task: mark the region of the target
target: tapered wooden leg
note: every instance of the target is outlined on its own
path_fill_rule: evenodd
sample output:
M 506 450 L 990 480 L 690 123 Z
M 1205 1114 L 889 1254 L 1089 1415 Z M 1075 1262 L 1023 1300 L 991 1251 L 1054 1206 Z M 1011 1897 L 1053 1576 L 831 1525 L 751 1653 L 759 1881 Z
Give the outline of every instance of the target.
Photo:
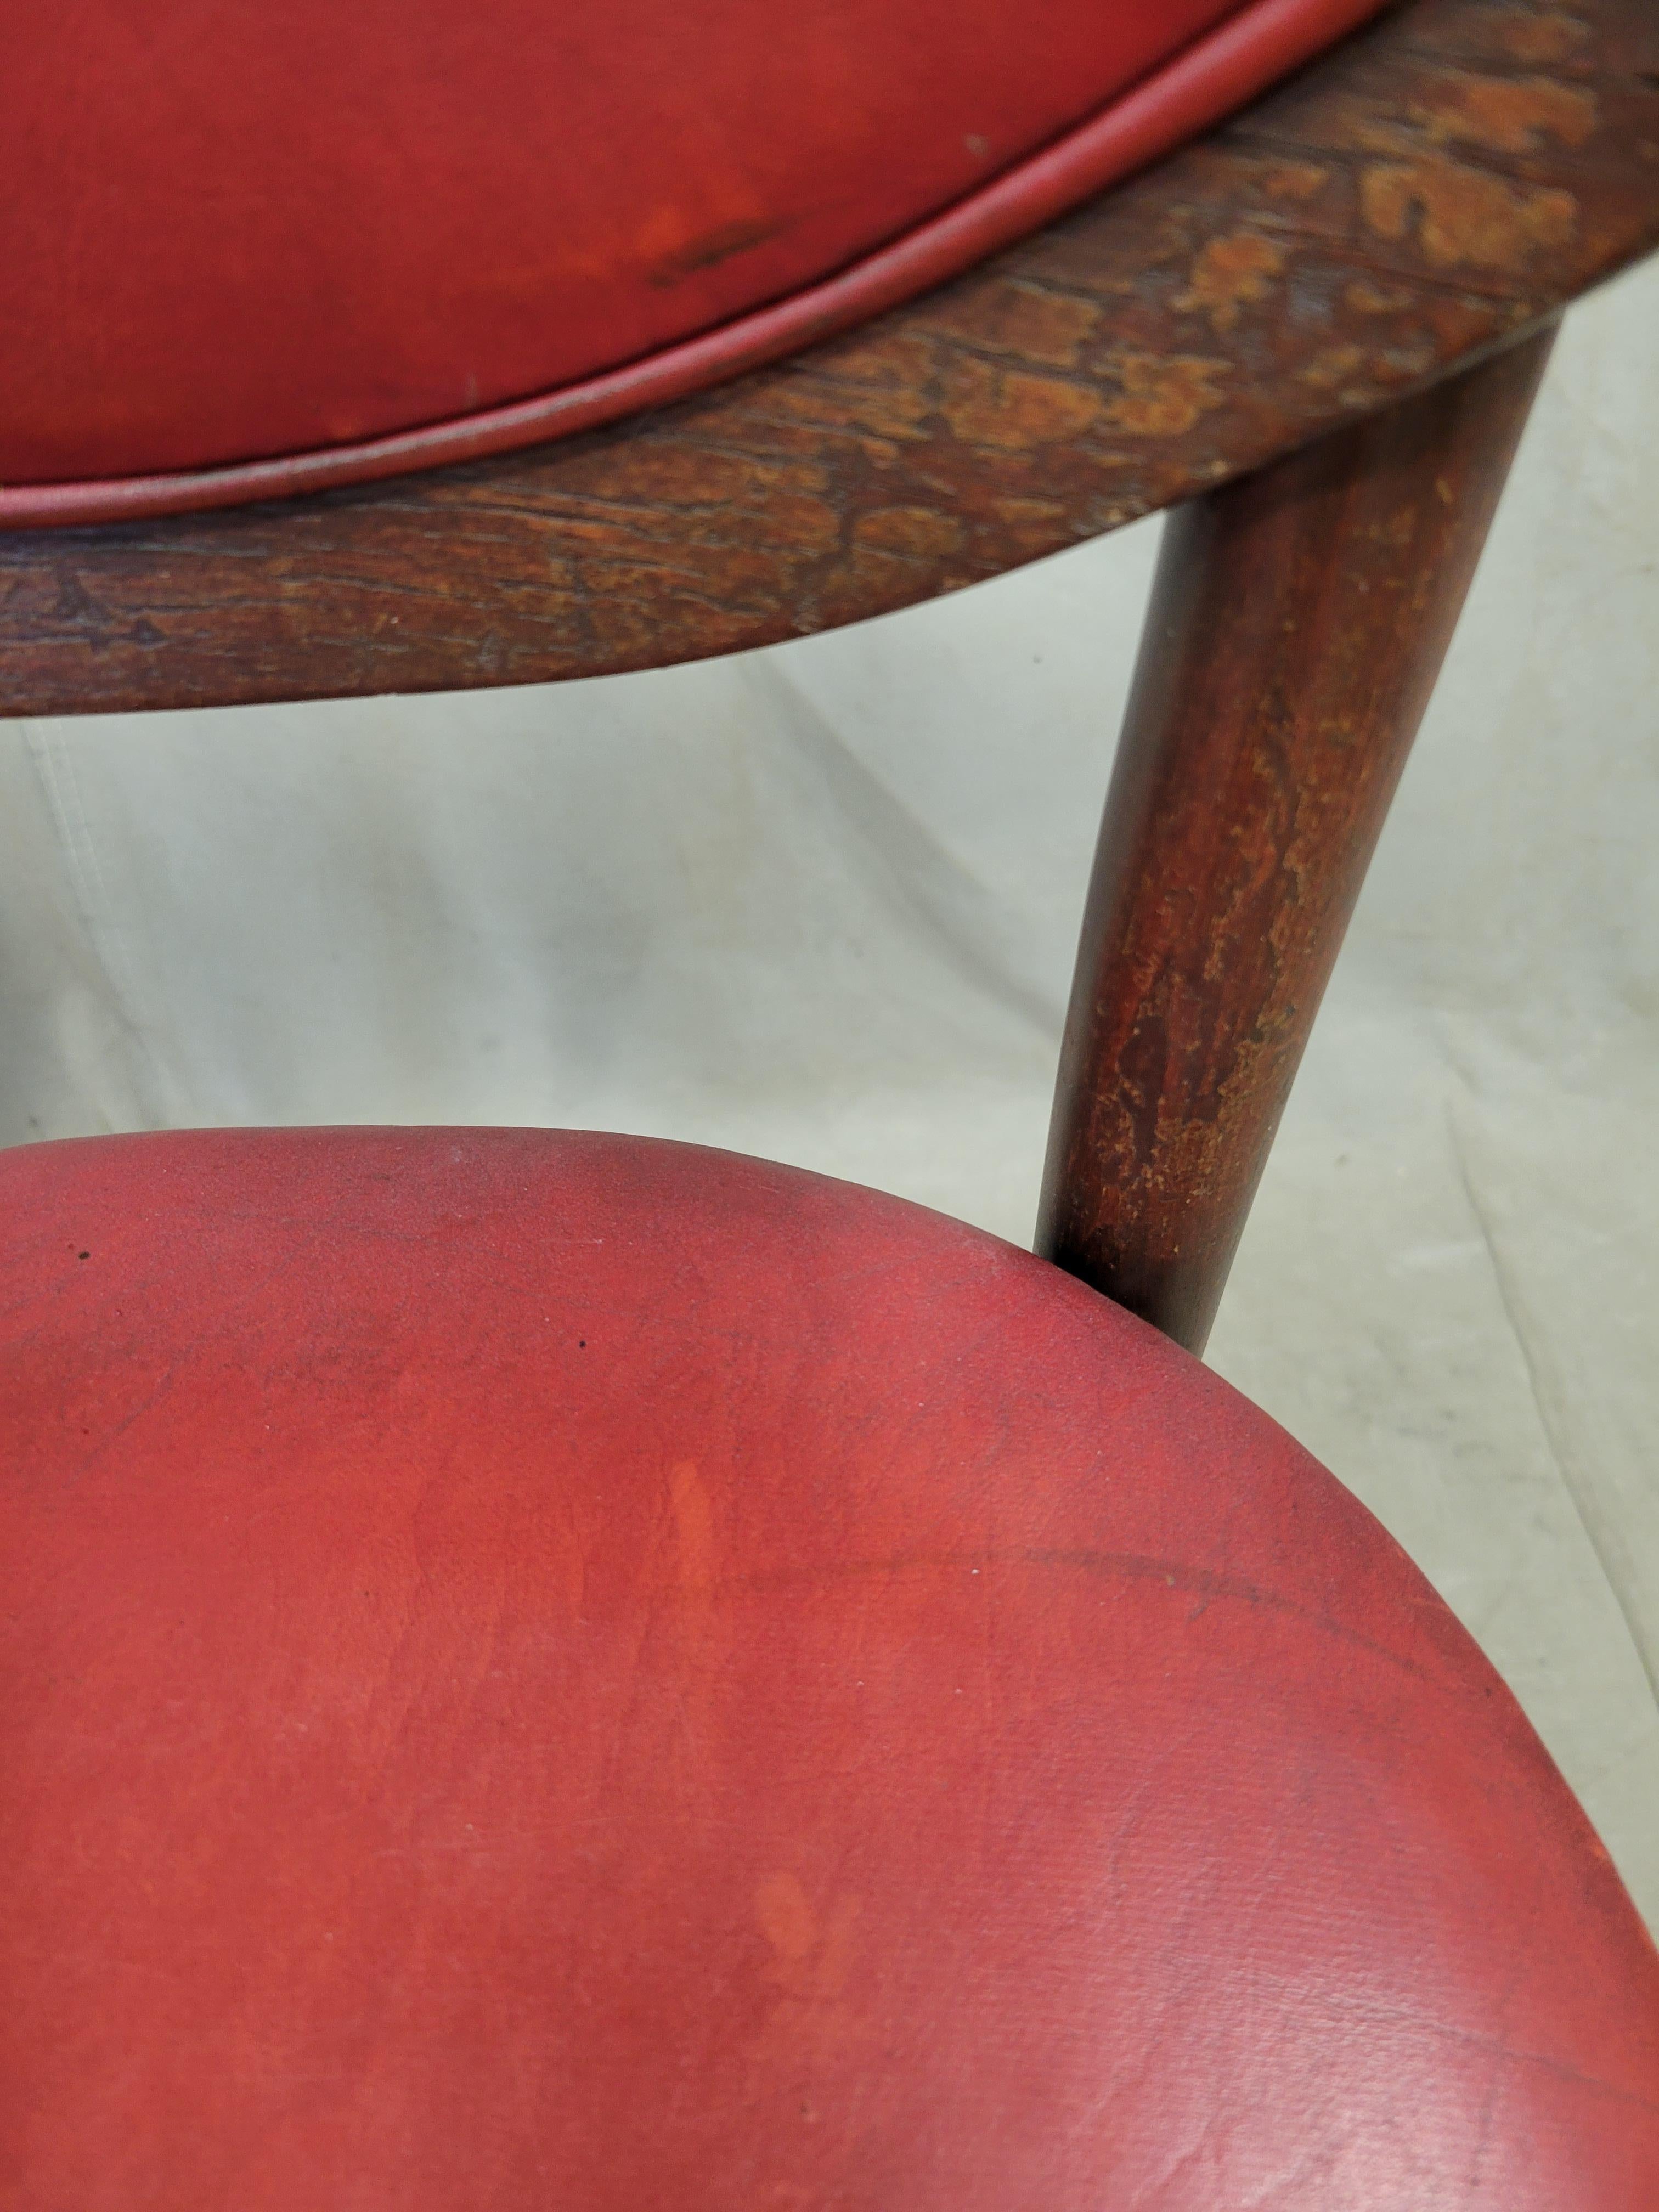
M 1101 832 L 1062 1055 L 1036 1249 L 1197 1352 L 1205 1345 L 1249 1208 L 1384 816 L 1442 662 L 1551 345 L 1551 329 L 1413 399 L 1177 510 L 1170 521 Z

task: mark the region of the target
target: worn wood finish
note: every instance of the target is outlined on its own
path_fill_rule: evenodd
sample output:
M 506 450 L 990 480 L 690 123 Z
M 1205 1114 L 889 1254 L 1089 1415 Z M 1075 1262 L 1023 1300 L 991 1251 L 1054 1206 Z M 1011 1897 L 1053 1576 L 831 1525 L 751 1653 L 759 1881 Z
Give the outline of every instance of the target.
M 1553 337 L 1547 330 L 1457 379 L 1187 506 L 1169 524 L 1102 830 L 1062 1055 L 1037 1249 L 1196 1352 L 1202 1350 L 1260 1176 L 1386 811 L 1449 640 Z
M 22 534 L 0 541 L 0 700 L 9 713 L 67 712 L 526 682 L 669 663 L 823 629 L 957 588 L 1201 491 L 1473 361 L 1659 241 L 1659 10 L 1648 0 L 1413 0 L 1216 135 L 915 307 L 695 402 L 595 435 L 393 485 L 104 532 Z

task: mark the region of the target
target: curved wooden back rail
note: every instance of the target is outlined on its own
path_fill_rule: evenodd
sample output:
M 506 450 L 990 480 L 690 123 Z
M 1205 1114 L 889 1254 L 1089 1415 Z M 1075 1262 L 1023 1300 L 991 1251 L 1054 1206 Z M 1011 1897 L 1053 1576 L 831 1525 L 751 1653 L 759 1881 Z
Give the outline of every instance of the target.
M 962 279 L 836 342 L 673 409 L 537 450 L 388 484 L 231 512 L 90 531 L 0 536 L 0 690 L 7 713 L 50 714 L 529 683 L 664 665 L 832 627 L 957 589 L 1196 495 L 1473 363 L 1659 242 L 1659 15 L 1647 0 L 1412 0 L 1212 136 Z
M 896 608 L 980 580 L 1161 507 L 1193 501 L 1170 536 L 1089 909 L 1045 1199 L 1042 1249 L 1193 1346 L 1200 1346 L 1385 807 L 1456 617 L 1560 308 L 1659 241 L 1659 9 L 1642 0 L 1412 0 L 1206 139 L 967 276 L 847 337 L 658 414 L 526 453 L 395 483 L 240 510 L 103 528 L 0 535 L 0 700 L 10 714 L 45 714 L 525 683 L 650 666 L 768 643 Z

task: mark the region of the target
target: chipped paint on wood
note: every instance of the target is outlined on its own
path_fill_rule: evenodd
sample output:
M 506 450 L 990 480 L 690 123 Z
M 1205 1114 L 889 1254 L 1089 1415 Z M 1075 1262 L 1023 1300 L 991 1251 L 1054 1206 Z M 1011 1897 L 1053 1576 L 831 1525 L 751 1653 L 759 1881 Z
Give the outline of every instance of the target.
M 858 517 L 854 527 L 854 541 L 872 548 L 924 558 L 959 551 L 964 535 L 962 524 L 955 518 L 933 508 L 911 506 L 873 509 Z
M 1542 77 L 1509 79 L 1474 76 L 1450 76 L 1413 110 L 1436 143 L 1462 143 L 1501 154 L 1535 151 L 1549 138 L 1569 148 L 1583 147 L 1595 132 L 1599 106 L 1593 89 Z
M 1115 428 L 1139 437 L 1166 438 L 1182 435 L 1222 404 L 1221 384 L 1233 374 L 1229 361 L 1183 355 L 1161 355 L 1119 352 L 1111 357 L 1109 369 L 1121 388 L 1103 410 L 1102 418 Z
M 1242 231 L 1208 240 L 1194 262 L 1188 288 L 1172 302 L 1178 313 L 1204 313 L 1218 333 L 1235 329 L 1245 307 L 1268 299 L 1286 264 L 1285 251 L 1270 239 L 1250 231 Z
M 1385 286 L 1366 278 L 1357 278 L 1344 289 L 1343 298 L 1345 305 L 1355 313 L 1368 317 L 1396 313 L 1411 306 L 1413 297 L 1409 289 L 1400 285 Z
M 1351 380 L 1367 362 L 1365 349 L 1358 344 L 1347 343 L 1327 349 L 1314 357 L 1300 373 L 1304 381 L 1319 387 L 1334 388 Z
M 1089 428 L 1103 411 L 1100 395 L 1087 385 L 1018 370 L 995 368 L 970 357 L 960 362 L 939 410 L 958 440 L 998 451 L 1018 452 L 1072 440 Z
M 1579 211 L 1575 195 L 1565 189 L 1512 183 L 1462 165 L 1425 161 L 1374 165 L 1361 179 L 1361 204 L 1366 223 L 1380 236 L 1395 240 L 1413 235 L 1430 266 L 1437 270 L 1463 265 L 1521 272 L 1540 249 L 1558 248 L 1572 240 Z
M 1594 26 L 1577 15 L 1564 13 L 1534 14 L 1530 9 L 1516 11 L 1502 25 L 1499 36 L 1503 51 L 1519 62 L 1541 64 L 1565 61 L 1577 52 L 1595 36 Z
M 1261 189 L 1271 199 L 1305 205 L 1326 188 L 1332 173 L 1328 168 L 1304 161 L 1284 161 L 1268 165 L 1261 174 Z
M 1103 310 L 1099 301 L 1026 283 L 1016 283 L 961 301 L 963 312 L 954 326 L 966 340 L 985 349 L 1011 354 L 1024 361 L 1068 369 L 1077 365 L 1084 347 L 1100 325 Z

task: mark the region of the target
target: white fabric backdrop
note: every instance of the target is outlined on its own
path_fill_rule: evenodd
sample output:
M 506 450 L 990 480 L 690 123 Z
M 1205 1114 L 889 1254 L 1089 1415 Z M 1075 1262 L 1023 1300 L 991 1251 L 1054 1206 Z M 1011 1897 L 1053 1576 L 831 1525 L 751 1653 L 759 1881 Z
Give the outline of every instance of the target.
M 779 1157 L 901 1192 L 1024 1240 L 1029 1233 L 1082 890 L 1156 541 L 1153 524 L 916 612 L 744 659 L 665 674 L 461 698 L 0 726 L 0 1140 L 175 1123 L 379 1120 L 588 1124 L 683 1136 Z M 1212 1346 L 1212 1361 L 1320 1454 L 1403 1540 L 1498 1662 L 1591 1810 L 1650 1918 L 1659 1923 L 1659 1175 L 1651 1139 L 1659 1095 L 1659 273 L 1642 273 L 1584 305 L 1569 325 L 1310 1052 Z

